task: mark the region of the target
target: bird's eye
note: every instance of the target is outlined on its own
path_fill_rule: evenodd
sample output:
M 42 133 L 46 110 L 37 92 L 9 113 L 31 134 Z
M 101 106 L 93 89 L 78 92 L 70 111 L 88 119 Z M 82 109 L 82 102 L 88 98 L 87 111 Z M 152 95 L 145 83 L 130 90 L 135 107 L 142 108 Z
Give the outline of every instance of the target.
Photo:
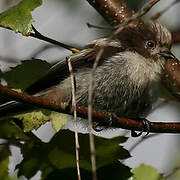
M 151 48 L 151 49 L 156 47 L 156 44 L 154 40 L 149 40 L 146 42 L 146 46 L 149 48 Z

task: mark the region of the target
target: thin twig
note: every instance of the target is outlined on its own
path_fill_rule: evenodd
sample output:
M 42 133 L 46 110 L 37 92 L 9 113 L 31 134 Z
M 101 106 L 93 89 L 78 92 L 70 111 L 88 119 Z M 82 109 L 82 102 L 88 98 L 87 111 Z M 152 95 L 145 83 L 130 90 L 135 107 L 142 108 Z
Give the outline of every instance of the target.
M 169 6 L 162 10 L 158 12 L 153 15 L 152 14 L 151 20 L 156 20 L 168 10 L 173 6 L 179 2 L 180 2 L 180 0 L 176 0 L 172 2 Z
M 53 39 L 47 37 L 43 35 L 39 32 L 38 32 L 34 26 L 32 24 L 32 28 L 34 32 L 35 33 L 30 33 L 29 37 L 30 36 L 41 40 L 57 45 L 73 52 L 74 53 L 80 52 L 80 50 L 71 46 L 60 42 Z
M 93 180 L 97 180 L 96 166 L 96 162 L 95 149 L 94 136 L 92 132 L 93 125 L 92 118 L 92 111 L 93 107 L 92 103 L 93 99 L 94 81 L 94 74 L 99 61 L 104 51 L 104 48 L 101 48 L 98 53 L 96 57 L 95 61 L 93 65 L 92 71 L 90 77 L 89 89 L 88 94 L 88 121 L 89 133 L 90 143 L 91 159 L 93 175 Z
M 72 90 L 72 105 L 74 112 L 74 120 L 75 134 L 75 138 L 76 154 L 76 164 L 77 168 L 78 180 L 81 180 L 80 168 L 79 159 L 79 146 L 80 148 L 79 143 L 78 137 L 77 122 L 77 115 L 76 106 L 76 102 L 75 89 L 76 91 L 75 82 L 75 77 L 73 71 L 72 65 L 71 63 L 71 59 L 70 56 L 67 60 L 70 73 L 71 80 Z
M 117 30 L 115 31 L 114 36 L 118 34 L 128 25 L 133 21 L 136 20 L 141 17 L 149 11 L 154 5 L 160 1 L 161 0 L 152 0 L 144 6 L 136 13 L 131 17 L 127 19 L 120 25 L 119 25 Z
M 87 22 L 86 25 L 87 23 L 88 28 L 93 28 L 105 30 L 114 30 L 114 28 L 110 27 L 105 27 L 91 24 Z

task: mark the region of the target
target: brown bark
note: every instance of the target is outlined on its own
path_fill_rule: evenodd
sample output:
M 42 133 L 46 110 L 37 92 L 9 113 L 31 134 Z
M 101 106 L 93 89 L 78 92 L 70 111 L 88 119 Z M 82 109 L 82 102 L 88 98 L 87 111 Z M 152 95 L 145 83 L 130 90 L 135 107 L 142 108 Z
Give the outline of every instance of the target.
M 134 11 L 129 8 L 128 7 L 124 2 L 123 0 L 86 0 L 105 18 L 105 19 L 107 22 L 113 26 L 119 25 L 119 24 L 123 23 L 123 22 L 134 14 Z

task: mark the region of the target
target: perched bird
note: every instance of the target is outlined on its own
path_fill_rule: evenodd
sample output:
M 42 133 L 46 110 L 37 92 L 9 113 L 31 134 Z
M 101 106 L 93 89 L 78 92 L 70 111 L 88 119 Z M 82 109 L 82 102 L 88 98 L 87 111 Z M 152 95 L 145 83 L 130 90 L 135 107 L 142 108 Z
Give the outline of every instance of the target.
M 153 103 L 155 103 L 160 93 L 161 80 L 164 72 L 164 67 L 167 59 L 176 57 L 170 52 L 172 41 L 171 34 L 167 29 L 157 22 L 152 22 L 144 23 L 140 22 L 136 26 L 130 25 L 126 27 L 119 33 L 116 36 L 103 38 L 93 41 L 89 44 L 80 52 L 70 56 L 71 59 L 76 80 L 76 97 L 77 105 L 81 107 L 88 107 L 88 92 L 89 80 L 92 69 L 92 66 L 100 49 L 103 48 L 104 50 L 94 74 L 94 77 L 93 106 L 94 111 L 102 111 L 116 114 L 117 116 L 122 117 L 136 119 L 146 117 L 147 113 L 152 109 Z M 71 101 L 71 79 L 69 75 L 66 60 L 63 60 L 53 66 L 47 74 L 41 81 L 37 87 L 38 82 L 27 90 L 29 92 L 46 99 L 51 99 L 57 102 L 68 103 Z M 0 110 L 10 109 L 22 104 L 14 101 L 5 105 L 1 105 Z

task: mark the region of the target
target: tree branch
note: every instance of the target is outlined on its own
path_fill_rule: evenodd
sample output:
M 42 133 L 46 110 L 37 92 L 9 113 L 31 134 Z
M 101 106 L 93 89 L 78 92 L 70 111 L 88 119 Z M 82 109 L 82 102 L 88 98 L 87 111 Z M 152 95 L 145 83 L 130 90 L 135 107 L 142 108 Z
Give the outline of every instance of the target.
M 156 3 L 160 1 L 161 0 L 152 0 L 149 2 L 142 8 L 136 13 L 131 9 L 124 3 L 124 0 L 87 0 L 105 19 L 107 22 L 115 27 L 117 27 L 117 25 L 121 25 L 121 27 L 127 25 L 134 20 L 137 19 L 142 16 L 150 10 Z M 116 33 L 116 34 L 120 32 L 120 30 Z M 140 18 L 139 21 L 141 21 Z
M 154 5 L 160 1 L 161 0 L 152 0 L 149 2 L 144 6 L 137 12 L 131 17 L 127 18 L 122 24 L 120 24 L 118 28 L 113 35 L 114 36 L 121 32 L 124 28 L 130 24 L 131 22 L 136 21 L 134 24 L 135 27 L 138 23 L 139 22 L 143 23 L 143 21 L 139 18 L 141 17 L 147 13 Z
M 177 32 L 172 32 L 172 37 L 174 45 L 175 44 L 180 43 L 180 31 L 175 31 Z
M 57 104 L 56 102 L 45 99 L 42 99 L 38 97 L 28 95 L 23 93 L 19 93 L 13 90 L 7 88 L 1 85 L 0 86 L 0 94 L 7 97 L 12 99 L 13 100 L 19 101 L 26 104 L 30 104 L 37 107 L 52 110 L 58 112 L 70 114 L 72 115 L 71 107 L 71 105 L 69 109 L 64 109 L 61 105 L 61 103 Z M 149 132 L 156 133 L 180 133 L 180 123 L 174 123 L 154 122 L 150 122 L 150 128 Z M 113 119 L 112 127 L 138 131 L 141 131 L 143 127 L 143 122 L 125 118 L 118 118 L 120 117 Z M 93 121 L 99 122 L 102 126 L 109 126 L 109 122 L 107 125 L 108 120 L 112 117 L 107 113 L 103 112 L 97 112 L 93 111 L 92 114 Z M 86 118 L 87 120 L 88 114 L 88 108 L 85 108 L 77 107 L 77 114 L 79 117 Z
M 170 90 L 171 94 L 175 96 L 176 98 L 176 99 L 180 101 L 180 61 L 177 59 L 168 59 L 166 62 L 164 70 L 165 74 L 163 78 L 163 82 L 166 87 Z
M 125 21 L 125 19 L 129 18 L 130 17 L 134 14 L 134 11 L 127 6 L 124 2 L 124 0 L 87 0 L 91 6 L 92 6 L 104 17 L 107 22 L 113 26 L 116 26 L 120 24 Z

